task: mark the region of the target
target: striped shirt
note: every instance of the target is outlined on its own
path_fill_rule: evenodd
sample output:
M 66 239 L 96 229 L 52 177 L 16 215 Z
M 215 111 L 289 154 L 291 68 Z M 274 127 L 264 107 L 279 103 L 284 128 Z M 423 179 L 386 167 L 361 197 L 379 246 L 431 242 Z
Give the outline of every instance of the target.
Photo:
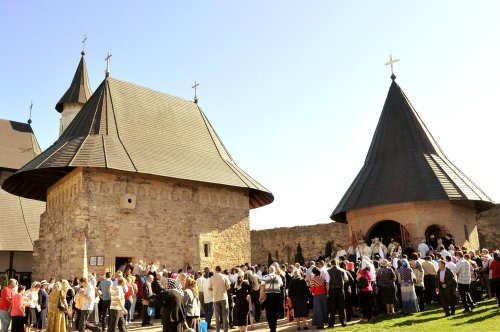
M 283 284 L 282 278 L 274 273 L 269 274 L 262 277 L 261 285 L 265 286 L 265 292 L 268 293 L 279 293 L 281 292 L 281 288 Z
M 124 306 L 125 300 L 125 296 L 123 290 L 123 288 L 118 286 L 111 286 L 109 290 L 111 296 L 111 300 L 110 309 L 117 310 L 122 310 L 122 308 L 120 305 Z
M 471 277 L 470 266 L 469 262 L 462 258 L 456 265 L 454 271 L 457 275 L 457 282 L 460 284 L 470 284 L 471 282 Z

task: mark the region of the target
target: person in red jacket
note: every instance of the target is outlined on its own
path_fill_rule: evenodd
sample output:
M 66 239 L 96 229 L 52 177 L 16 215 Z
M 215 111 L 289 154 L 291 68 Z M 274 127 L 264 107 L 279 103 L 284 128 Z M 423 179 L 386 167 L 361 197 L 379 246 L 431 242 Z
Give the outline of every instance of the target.
M 495 251 L 493 257 L 494 255 L 494 258 L 491 262 L 489 267 L 491 271 L 491 287 L 495 294 L 499 305 L 500 307 L 500 253 L 499 251 Z

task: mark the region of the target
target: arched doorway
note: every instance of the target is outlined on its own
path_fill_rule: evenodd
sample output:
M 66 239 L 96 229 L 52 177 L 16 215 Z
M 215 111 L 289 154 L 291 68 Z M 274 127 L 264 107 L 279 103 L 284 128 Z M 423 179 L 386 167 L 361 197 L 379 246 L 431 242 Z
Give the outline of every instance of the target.
M 384 220 L 375 224 L 372 228 L 367 234 L 366 240 L 368 245 L 370 245 L 373 238 L 378 237 L 385 246 L 388 246 L 392 238 L 401 245 L 403 245 L 401 228 L 401 224 L 395 221 L 391 220 Z
M 434 249 L 436 249 L 437 245 L 437 239 L 442 238 L 442 231 L 440 227 L 436 225 L 431 225 L 426 229 L 425 233 L 426 243 Z

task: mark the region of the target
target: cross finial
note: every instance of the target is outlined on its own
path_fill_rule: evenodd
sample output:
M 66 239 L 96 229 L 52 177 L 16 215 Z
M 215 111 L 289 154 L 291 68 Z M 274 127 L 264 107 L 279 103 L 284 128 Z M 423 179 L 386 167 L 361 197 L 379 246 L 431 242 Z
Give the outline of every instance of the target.
M 394 64 L 400 60 L 398 59 L 393 58 L 392 53 L 390 55 L 389 61 L 385 63 L 386 67 L 388 65 L 390 65 L 391 69 L 391 79 L 394 80 L 395 80 L 396 77 L 394 73 Z
M 85 34 L 84 37 L 82 41 L 82 43 L 83 45 L 81 54 L 84 55 L 85 55 L 85 47 L 86 45 L 87 37 Z
M 33 105 L 33 101 L 32 100 L 29 108 L 29 118 L 27 122 L 30 125 L 32 122 L 31 117 Z
M 196 81 L 194 81 L 194 85 L 191 87 L 193 88 L 195 92 L 194 97 L 194 101 L 197 105 L 198 101 L 197 94 L 197 89 L 199 85 L 200 84 Z
M 105 57 L 106 63 L 106 69 L 105 73 L 106 77 L 109 77 L 109 67 L 110 59 L 112 56 L 111 52 L 109 51 L 108 51 L 106 59 Z

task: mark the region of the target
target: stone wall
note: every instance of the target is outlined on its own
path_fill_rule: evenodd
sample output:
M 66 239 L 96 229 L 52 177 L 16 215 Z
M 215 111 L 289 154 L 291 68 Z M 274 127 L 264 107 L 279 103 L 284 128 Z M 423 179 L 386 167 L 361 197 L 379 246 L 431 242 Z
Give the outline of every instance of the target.
M 494 208 L 483 212 L 479 214 L 477 220 L 479 232 L 479 239 L 481 248 L 496 249 L 500 249 L 500 205 L 496 205 Z
M 251 231 L 251 250 L 253 264 L 268 264 L 268 253 L 271 253 L 273 259 L 276 260 L 276 250 L 278 253 L 278 259 L 280 263 L 293 263 L 297 246 L 300 243 L 303 255 L 306 260 L 315 259 L 319 256 L 318 252 L 324 253 L 325 247 L 327 241 L 333 241 L 335 245 L 339 245 L 347 246 L 350 238 L 348 231 L 348 227 L 346 224 L 331 222 L 333 223 L 311 225 L 309 226 L 299 226 L 287 228 L 278 228 L 262 230 L 255 230 Z
M 443 235 L 449 233 L 453 235 L 457 245 L 473 249 L 479 249 L 479 240 L 476 219 L 476 213 L 474 207 L 467 207 L 446 201 L 427 201 L 425 202 L 413 202 L 394 204 L 381 205 L 369 208 L 355 210 L 347 212 L 347 218 L 351 231 L 354 236 L 359 235 L 368 237 L 371 230 L 381 221 L 388 220 L 395 221 L 402 225 L 408 232 L 409 237 L 408 240 L 410 246 L 416 248 L 425 235 L 426 229 L 430 226 L 434 225 L 439 227 Z
M 153 261 L 174 270 L 189 264 L 197 269 L 207 266 L 212 268 L 216 265 L 231 266 L 250 261 L 249 199 L 247 190 L 219 185 L 215 185 L 95 168 L 75 169 L 48 190 L 47 210 L 42 216 L 40 238 L 35 244 L 33 277 L 40 279 L 54 275 L 59 278 L 71 275 L 84 275 L 90 272 L 116 271 L 115 257 L 130 257 L 134 260 Z M 103 266 L 91 266 L 90 257 L 104 256 Z M 205 258 L 205 248 L 208 254 Z

